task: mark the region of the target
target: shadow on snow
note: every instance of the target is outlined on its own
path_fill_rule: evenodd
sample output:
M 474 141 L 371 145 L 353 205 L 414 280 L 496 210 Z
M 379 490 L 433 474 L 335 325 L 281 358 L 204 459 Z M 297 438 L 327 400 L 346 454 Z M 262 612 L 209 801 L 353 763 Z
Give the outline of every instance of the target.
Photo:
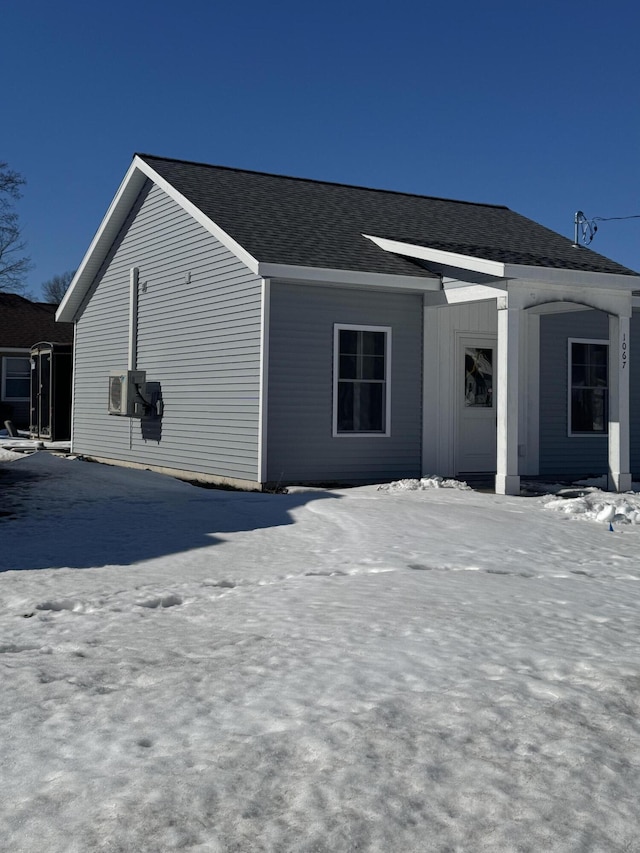
M 313 491 L 291 494 L 270 494 L 199 488 L 164 475 L 77 460 L 67 460 L 41 453 L 0 466 L 0 571 L 64 568 L 88 568 L 109 565 L 129 565 L 142 561 L 210 546 L 222 542 L 225 534 L 294 524 L 291 511 L 313 500 L 338 496 L 324 491 Z

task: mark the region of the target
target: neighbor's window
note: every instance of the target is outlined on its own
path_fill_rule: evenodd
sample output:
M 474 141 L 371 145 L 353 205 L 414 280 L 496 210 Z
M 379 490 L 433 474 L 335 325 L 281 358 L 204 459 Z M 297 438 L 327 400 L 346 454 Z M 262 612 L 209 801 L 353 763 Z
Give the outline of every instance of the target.
M 347 325 L 335 325 L 334 333 L 334 435 L 389 435 L 390 384 L 389 379 L 391 348 L 391 329 L 387 327 L 363 327 Z
M 606 435 L 608 430 L 608 343 L 604 341 L 569 339 L 569 436 L 592 435 Z
M 3 400 L 28 400 L 30 397 L 30 359 L 27 357 L 3 357 L 3 373 L 2 396 Z

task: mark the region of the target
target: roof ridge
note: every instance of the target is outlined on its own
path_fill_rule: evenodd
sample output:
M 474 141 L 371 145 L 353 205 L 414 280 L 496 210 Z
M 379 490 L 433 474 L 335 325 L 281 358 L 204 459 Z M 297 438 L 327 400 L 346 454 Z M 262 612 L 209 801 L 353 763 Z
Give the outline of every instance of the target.
M 371 187 L 335 181 L 329 181 L 311 178 L 267 172 L 259 170 L 245 169 L 237 167 L 226 166 L 202 162 L 162 156 L 138 152 L 134 152 L 134 156 L 173 163 L 178 163 L 233 172 L 238 172 L 295 181 L 347 188 L 357 190 L 426 199 L 454 204 L 509 210 L 508 206 L 505 205 L 448 198 L 396 190 Z

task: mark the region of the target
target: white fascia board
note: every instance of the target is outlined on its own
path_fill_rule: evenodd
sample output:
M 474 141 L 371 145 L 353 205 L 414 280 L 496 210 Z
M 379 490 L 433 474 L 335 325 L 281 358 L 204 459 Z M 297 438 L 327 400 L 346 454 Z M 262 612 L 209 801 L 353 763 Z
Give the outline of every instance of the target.
M 181 207 L 237 257 L 256 275 L 259 263 L 222 229 L 218 226 L 149 166 L 146 162 L 136 155 L 108 209 L 56 313 L 56 321 L 71 322 L 75 320 L 86 294 L 113 244 L 145 182 L 148 178 L 165 192 Z
M 491 286 L 459 283 L 453 284 L 444 284 L 444 289 L 446 296 L 446 300 L 448 304 L 456 304 L 481 301 L 492 299 L 497 299 L 498 296 L 503 296 L 507 289 L 507 285 L 505 281 L 504 285 Z
M 444 251 L 364 234 L 364 236 L 386 251 L 464 270 L 477 272 L 500 278 L 545 284 L 572 285 L 583 287 L 624 290 L 640 290 L 640 276 L 583 271 L 571 269 L 513 264 L 508 264 Z
M 505 268 L 505 277 L 525 282 L 615 290 L 640 291 L 640 276 L 604 273 L 558 268 L 508 264 Z
M 175 189 L 167 180 L 162 177 L 142 159 L 136 156 L 133 163 L 149 178 L 210 233 L 255 274 L 258 275 L 258 261 L 229 235 L 195 205 Z
M 258 267 L 258 274 L 267 278 L 328 285 L 382 288 L 426 292 L 441 290 L 440 277 L 407 276 L 328 268 L 311 267 L 281 264 L 260 263 Z
M 473 257 L 389 239 L 363 234 L 364 237 L 372 241 L 382 249 L 389 252 L 430 262 L 484 274 L 498 278 L 505 278 L 505 264 L 487 259 Z
M 87 292 L 106 256 L 140 191 L 146 178 L 138 169 L 134 160 L 129 168 L 98 229 L 56 313 L 56 320 L 60 322 L 73 322 Z

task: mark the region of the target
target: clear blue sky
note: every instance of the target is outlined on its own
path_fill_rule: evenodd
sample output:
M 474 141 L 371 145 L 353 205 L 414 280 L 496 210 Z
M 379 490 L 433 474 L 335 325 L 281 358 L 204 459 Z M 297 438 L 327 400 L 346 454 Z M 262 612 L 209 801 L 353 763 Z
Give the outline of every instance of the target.
M 640 5 L 636 0 L 524 2 L 505 0 L 431 2 L 327 0 L 321 3 L 187 0 L 177 4 L 136 0 L 92 4 L 75 0 L 3 2 L 0 69 L 4 83 L 0 119 L 0 157 L 28 180 L 18 209 L 35 267 L 27 284 L 38 299 L 42 281 L 78 266 L 136 151 L 239 167 L 446 197 L 504 204 L 572 238 L 575 209 L 590 217 L 640 215 Z M 592 248 L 640 271 L 640 219 L 601 223 Z

